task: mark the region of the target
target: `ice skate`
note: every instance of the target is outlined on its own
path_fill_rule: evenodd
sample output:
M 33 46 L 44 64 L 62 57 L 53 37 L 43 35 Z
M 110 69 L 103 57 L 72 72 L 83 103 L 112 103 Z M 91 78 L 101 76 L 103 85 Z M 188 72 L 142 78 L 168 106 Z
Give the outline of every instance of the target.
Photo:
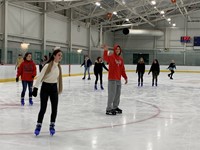
M 24 106 L 25 104 L 24 98 L 21 98 L 21 105 Z
M 117 108 L 115 109 L 114 109 L 116 113 L 121 114 L 122 114 L 122 110 L 118 108 Z
M 104 88 L 102 84 L 101 84 L 100 88 L 101 86 L 101 90 L 104 90 Z
M 51 123 L 49 128 L 50 134 L 52 137 L 55 133 L 55 127 L 54 129 L 55 125 L 54 123 Z
M 29 98 L 29 105 L 33 105 L 33 103 L 32 98 Z
M 116 115 L 116 111 L 112 109 L 113 110 L 106 110 L 106 115 Z
M 36 127 L 34 134 L 37 136 L 40 134 L 41 126 L 41 124 L 37 124 Z
M 95 84 L 94 89 L 97 90 L 97 84 Z

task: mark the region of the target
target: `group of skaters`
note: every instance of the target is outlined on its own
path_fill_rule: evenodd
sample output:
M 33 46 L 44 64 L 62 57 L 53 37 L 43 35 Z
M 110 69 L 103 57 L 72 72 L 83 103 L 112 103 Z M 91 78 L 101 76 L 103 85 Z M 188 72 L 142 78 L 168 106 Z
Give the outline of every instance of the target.
M 55 134 L 55 124 L 57 115 L 58 101 L 58 96 L 62 91 L 62 72 L 60 63 L 62 59 L 62 52 L 59 47 L 56 47 L 48 60 L 47 60 L 46 56 L 44 59 L 40 74 L 37 77 L 33 85 L 34 78 L 37 74 L 36 64 L 33 62 L 32 58 L 32 54 L 28 52 L 24 55 L 23 60 L 21 60 L 22 56 L 20 54 L 17 60 L 16 67 L 17 71 L 16 80 L 17 83 L 19 81 L 19 77 L 21 77 L 22 83 L 21 101 L 21 105 L 25 105 L 25 101 L 24 98 L 27 87 L 28 85 L 29 95 L 29 105 L 33 105 L 32 96 L 36 97 L 38 92 L 38 88 L 41 83 L 41 87 L 40 94 L 40 110 L 39 110 L 37 122 L 36 127 L 34 133 L 36 136 L 40 134 L 40 132 L 42 125 L 43 119 L 46 111 L 48 100 L 50 97 L 51 107 L 51 113 L 49 129 L 50 134 L 53 135 Z
M 151 65 L 150 69 L 148 73 L 148 76 L 152 71 L 152 86 L 155 86 L 153 85 L 157 86 L 158 84 L 158 78 L 160 71 L 160 67 L 159 63 L 157 59 L 154 59 Z M 145 72 L 145 63 L 143 58 L 141 57 L 138 62 L 137 65 L 136 69 L 136 73 L 138 73 L 138 86 L 143 86 L 143 76 Z M 168 77 L 170 77 L 170 79 L 173 79 L 173 74 L 175 73 L 174 69 L 175 71 L 176 67 L 174 60 L 172 60 L 167 69 L 171 70 L 170 71 L 170 74 L 169 72 Z
M 36 127 L 34 133 L 37 137 L 40 133 L 44 116 L 46 111 L 48 100 L 50 97 L 51 107 L 51 115 L 49 129 L 50 134 L 53 135 L 55 134 L 55 125 L 57 114 L 58 101 L 59 95 L 62 91 L 62 70 L 60 64 L 62 57 L 62 52 L 60 48 L 56 47 L 53 52 L 49 59 L 45 58 L 41 71 L 37 78 L 33 84 L 34 79 L 37 74 L 36 64 L 33 62 L 31 53 L 26 53 L 23 58 L 23 61 L 16 65 L 17 71 L 16 82 L 18 82 L 21 76 L 22 84 L 21 101 L 21 105 L 25 105 L 24 97 L 28 85 L 29 93 L 29 104 L 33 106 L 32 96 L 36 97 L 38 94 L 38 88 L 41 83 L 40 98 L 40 108 L 37 121 Z M 121 77 L 125 78 L 124 79 L 126 85 L 128 82 L 128 78 L 125 71 L 124 62 L 122 57 L 120 56 L 122 52 L 120 45 L 115 45 L 113 49 L 115 51 L 111 54 L 108 54 L 108 45 L 103 45 L 104 51 L 103 58 L 99 56 L 95 62 L 94 69 L 95 78 L 94 89 L 97 90 L 98 77 L 100 77 L 100 87 L 103 91 L 104 87 L 103 86 L 102 76 L 103 68 L 108 71 L 108 97 L 106 111 L 106 115 L 112 115 L 121 114 L 122 110 L 119 108 L 121 91 Z M 157 78 L 160 72 L 160 67 L 157 59 L 154 59 L 148 74 L 152 71 L 152 86 L 157 86 Z M 138 86 L 143 86 L 143 77 L 145 70 L 145 66 L 144 59 L 140 58 L 137 65 L 136 72 L 138 75 Z M 88 72 L 88 80 L 90 80 L 90 67 L 92 63 L 88 56 L 86 56 L 82 65 L 80 66 L 84 66 L 84 77 L 81 79 L 85 80 L 86 76 L 86 72 Z M 172 72 L 168 75 L 171 79 L 174 72 L 173 68 L 176 68 L 174 61 L 167 68 Z M 104 64 L 103 59 L 109 64 L 109 70 Z

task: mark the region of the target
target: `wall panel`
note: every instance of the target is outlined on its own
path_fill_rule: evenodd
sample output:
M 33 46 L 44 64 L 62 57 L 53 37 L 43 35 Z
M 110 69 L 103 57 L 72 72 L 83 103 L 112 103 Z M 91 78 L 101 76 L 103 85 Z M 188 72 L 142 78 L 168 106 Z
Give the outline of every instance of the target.
M 66 21 L 62 21 L 48 16 L 47 19 L 47 23 L 46 36 L 47 40 L 60 42 L 67 43 L 68 39 L 67 38 L 67 33 L 68 35 L 67 29 L 68 25 Z

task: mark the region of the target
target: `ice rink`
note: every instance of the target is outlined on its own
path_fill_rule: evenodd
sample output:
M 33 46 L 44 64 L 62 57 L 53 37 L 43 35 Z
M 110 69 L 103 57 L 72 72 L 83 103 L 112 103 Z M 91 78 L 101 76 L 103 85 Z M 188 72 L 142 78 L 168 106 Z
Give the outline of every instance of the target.
M 0 83 L 1 94 L 0 95 L 0 150 L 200 150 L 200 74 L 190 73 L 174 73 L 174 80 L 169 79 L 166 72 L 161 72 L 158 78 L 158 87 L 151 87 L 151 75 L 144 74 L 144 87 L 137 87 L 137 74 L 129 71 L 128 76 L 128 84 L 124 86 L 124 81 L 122 78 L 122 89 L 120 107 L 123 111 L 123 114 L 119 114 L 115 116 L 109 116 L 105 114 L 107 99 L 107 74 L 104 74 L 103 82 L 105 90 L 100 90 L 94 91 L 94 75 L 91 76 L 92 80 L 82 80 L 82 76 L 70 77 L 63 78 L 64 90 L 59 99 L 58 113 L 55 127 L 56 133 L 53 137 L 49 135 L 50 103 L 48 103 L 48 108 L 45 115 L 40 135 L 36 137 L 33 133 L 35 128 L 40 103 L 38 97 L 33 99 L 35 104 L 29 107 L 28 100 L 28 90 L 26 93 L 25 107 L 20 105 L 20 95 L 22 87 L 21 82 L 17 83 L 14 82 Z

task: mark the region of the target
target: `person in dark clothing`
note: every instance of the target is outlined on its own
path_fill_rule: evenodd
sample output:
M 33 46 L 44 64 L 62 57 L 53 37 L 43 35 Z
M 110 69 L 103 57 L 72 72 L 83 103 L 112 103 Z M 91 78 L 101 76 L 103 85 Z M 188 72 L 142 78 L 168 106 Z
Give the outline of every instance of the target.
M 81 64 L 81 67 L 84 66 L 84 77 L 82 79 L 84 80 L 86 76 L 86 70 L 88 73 L 88 80 L 91 80 L 90 75 L 90 66 L 92 65 L 92 61 L 90 60 L 88 56 L 85 56 L 84 62 Z
M 96 79 L 95 80 L 95 84 L 94 89 L 97 90 L 97 89 L 98 75 L 100 78 L 100 86 L 102 90 L 104 90 L 102 82 L 102 76 L 103 68 L 107 70 L 108 72 L 108 69 L 105 65 L 101 57 L 98 57 L 96 61 L 95 62 L 94 68 L 94 72 Z
M 174 60 L 173 59 L 167 69 L 168 69 L 172 72 L 169 74 L 168 73 L 168 77 L 170 77 L 170 79 L 174 79 L 172 77 L 175 72 L 174 69 L 175 71 L 176 67 Z
M 39 71 L 41 72 L 42 69 L 48 60 L 48 59 L 47 55 L 44 55 L 43 59 L 41 59 L 39 66 Z
M 136 73 L 138 73 L 138 86 L 140 86 L 140 82 L 142 87 L 143 85 L 143 76 L 145 72 L 145 66 L 144 59 L 141 57 L 138 62 L 137 64 Z
M 154 80 L 155 82 L 155 86 L 157 86 L 157 83 L 158 79 L 157 78 L 160 72 L 160 67 L 159 63 L 157 59 L 154 59 L 148 74 L 150 74 L 151 71 L 152 73 L 152 86 L 154 86 Z

